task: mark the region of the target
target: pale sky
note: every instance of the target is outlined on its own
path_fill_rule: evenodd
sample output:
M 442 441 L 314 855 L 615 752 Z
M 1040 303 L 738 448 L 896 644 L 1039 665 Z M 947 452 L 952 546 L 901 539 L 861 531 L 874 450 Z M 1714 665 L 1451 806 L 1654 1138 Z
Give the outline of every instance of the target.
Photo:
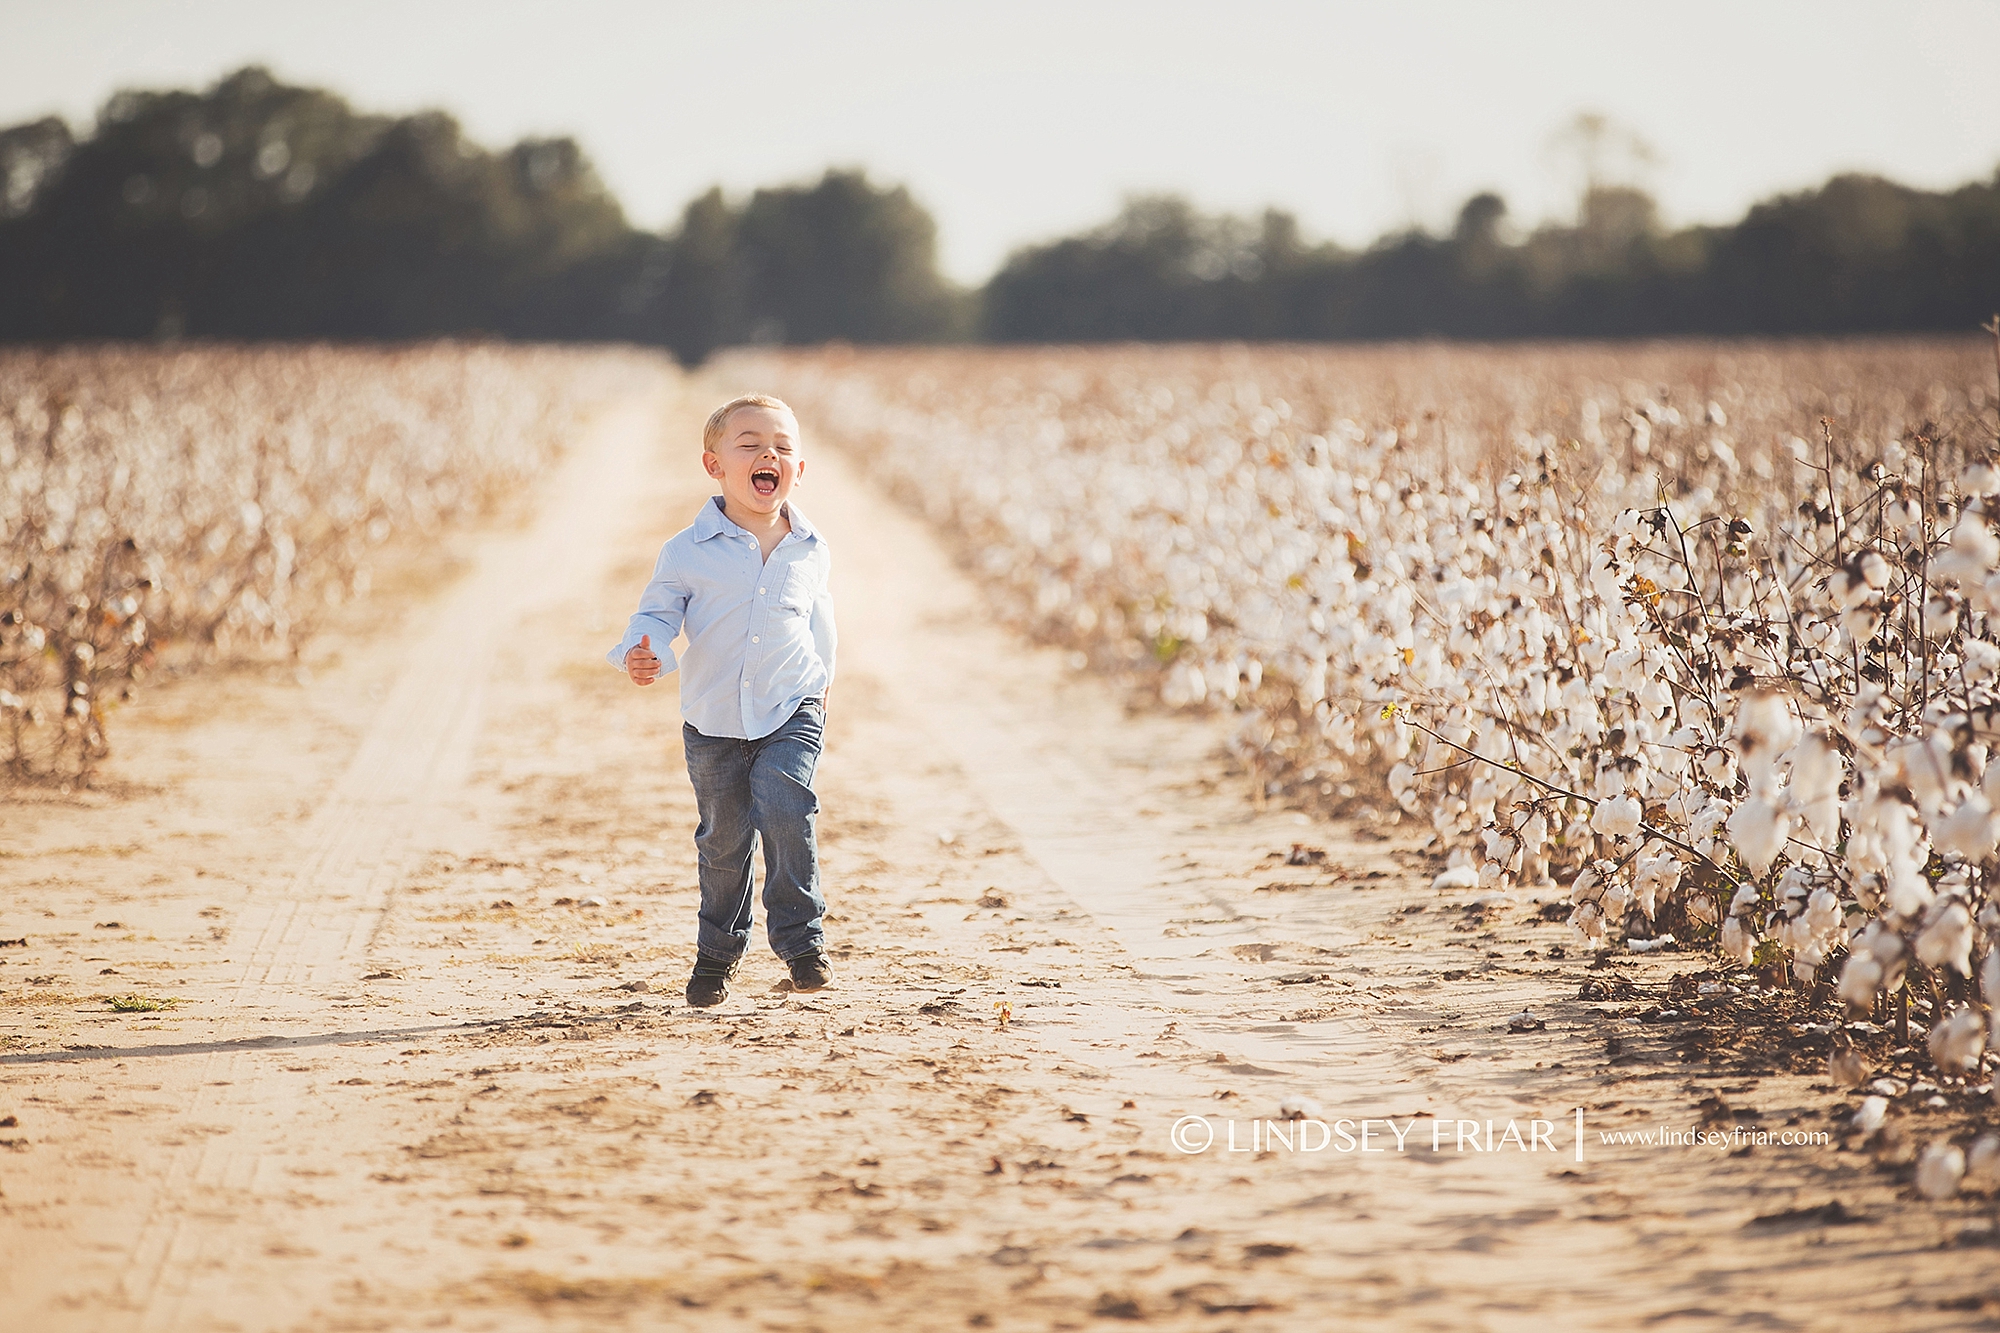
M 1497 188 L 1522 224 L 1569 212 L 1577 182 L 1551 138 L 1581 109 L 1602 112 L 1646 138 L 1660 159 L 1643 178 L 1672 222 L 1733 220 L 1752 200 L 1861 169 L 1932 189 L 1990 176 L 2000 163 L 2000 0 L 1676 0 L 1672 3 L 1576 0 L 1177 3 L 1173 0 L 824 0 L 565 0 L 565 4 L 448 0 L 0 0 L 0 124 L 58 112 L 82 130 L 117 87 L 202 87 L 243 63 L 264 63 L 286 81 L 327 86 L 374 112 L 446 108 L 490 147 L 527 135 L 573 134 L 639 225 L 661 226 L 711 183 L 731 191 L 814 178 L 828 165 L 866 166 L 876 180 L 905 183 L 938 219 L 944 267 L 962 282 L 982 281 L 1013 247 L 1103 222 L 1128 192 L 1178 190 L 1209 210 L 1291 209 L 1309 235 L 1356 245 L 1411 221 L 1442 228 L 1470 192 Z

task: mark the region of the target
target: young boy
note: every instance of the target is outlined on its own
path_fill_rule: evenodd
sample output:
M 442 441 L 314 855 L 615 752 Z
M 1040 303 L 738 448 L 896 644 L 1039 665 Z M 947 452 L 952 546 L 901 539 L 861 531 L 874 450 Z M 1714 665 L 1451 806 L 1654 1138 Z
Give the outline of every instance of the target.
M 818 801 L 811 782 L 822 748 L 826 698 L 833 677 L 835 648 L 827 543 L 789 501 L 805 470 L 797 418 L 781 400 L 757 393 L 732 399 L 710 415 L 704 431 L 702 464 L 722 488 L 691 525 L 667 542 L 624 637 L 606 658 L 642 687 L 680 668 L 684 748 L 697 803 L 700 904 L 696 962 L 686 992 L 690 1006 L 721 1004 L 749 940 L 752 921 L 753 855 L 761 839 L 765 865 L 763 897 L 769 943 L 789 968 L 794 991 L 816 991 L 830 984 L 815 836 Z M 689 642 L 679 662 L 668 645 L 685 625 Z

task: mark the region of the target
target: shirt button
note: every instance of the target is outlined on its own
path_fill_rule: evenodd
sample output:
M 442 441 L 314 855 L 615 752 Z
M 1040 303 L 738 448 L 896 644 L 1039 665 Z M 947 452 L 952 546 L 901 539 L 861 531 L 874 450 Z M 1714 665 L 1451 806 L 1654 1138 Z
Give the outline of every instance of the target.
M 766 594 L 766 589 L 763 587 L 759 587 L 757 591 L 761 595 Z
M 752 636 L 752 642 L 755 643 L 760 642 L 760 636 Z

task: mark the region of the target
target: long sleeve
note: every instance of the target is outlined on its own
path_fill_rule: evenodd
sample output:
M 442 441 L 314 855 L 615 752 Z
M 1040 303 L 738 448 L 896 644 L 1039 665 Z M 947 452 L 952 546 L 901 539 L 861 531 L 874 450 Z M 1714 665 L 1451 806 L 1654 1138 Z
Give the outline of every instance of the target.
M 835 672 L 835 655 L 837 643 L 837 632 L 834 618 L 832 597 L 827 580 L 822 580 L 812 605 L 809 627 L 816 651 L 825 667 L 827 686 L 831 686 Z
M 682 628 L 689 599 L 689 589 L 675 574 L 670 560 L 671 544 L 662 547 L 652 576 L 641 597 L 639 608 L 630 619 L 625 635 L 607 655 L 607 662 L 622 671 L 625 667 L 625 656 L 644 636 L 651 635 L 651 648 L 661 660 L 663 674 L 675 671 L 680 663 L 669 645 Z

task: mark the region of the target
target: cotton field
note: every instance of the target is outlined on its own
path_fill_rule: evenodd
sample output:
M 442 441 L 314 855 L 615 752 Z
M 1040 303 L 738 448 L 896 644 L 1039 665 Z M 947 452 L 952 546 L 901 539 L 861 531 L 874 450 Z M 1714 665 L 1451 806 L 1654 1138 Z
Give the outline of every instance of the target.
M 392 537 L 421 540 L 490 506 L 545 468 L 585 409 L 633 376 L 658 371 L 637 355 L 445 345 L 401 350 L 73 349 L 0 353 L 0 731 L 6 747 L 0 764 L 16 778 L 79 775 L 108 753 L 108 713 L 151 665 L 194 665 L 223 653 L 294 654 L 326 609 L 367 590 L 370 552 Z
M 1575 929 L 1595 949 L 1713 948 L 1776 983 L 1835 992 L 1857 1021 L 1924 1026 L 1939 1075 L 1976 1080 L 1989 1063 L 2000 974 L 2000 859 L 2000 608 L 2000 472 L 1994 465 L 1997 353 L 1989 341 L 1778 345 L 1681 344 L 1500 349 L 1142 348 L 738 355 L 722 377 L 788 394 L 813 433 L 856 452 L 878 478 L 955 534 L 1013 622 L 1150 684 L 1166 706 L 1232 710 L 1241 754 L 1265 794 L 1326 803 L 1378 792 L 1428 823 L 1465 884 L 1566 888 Z

